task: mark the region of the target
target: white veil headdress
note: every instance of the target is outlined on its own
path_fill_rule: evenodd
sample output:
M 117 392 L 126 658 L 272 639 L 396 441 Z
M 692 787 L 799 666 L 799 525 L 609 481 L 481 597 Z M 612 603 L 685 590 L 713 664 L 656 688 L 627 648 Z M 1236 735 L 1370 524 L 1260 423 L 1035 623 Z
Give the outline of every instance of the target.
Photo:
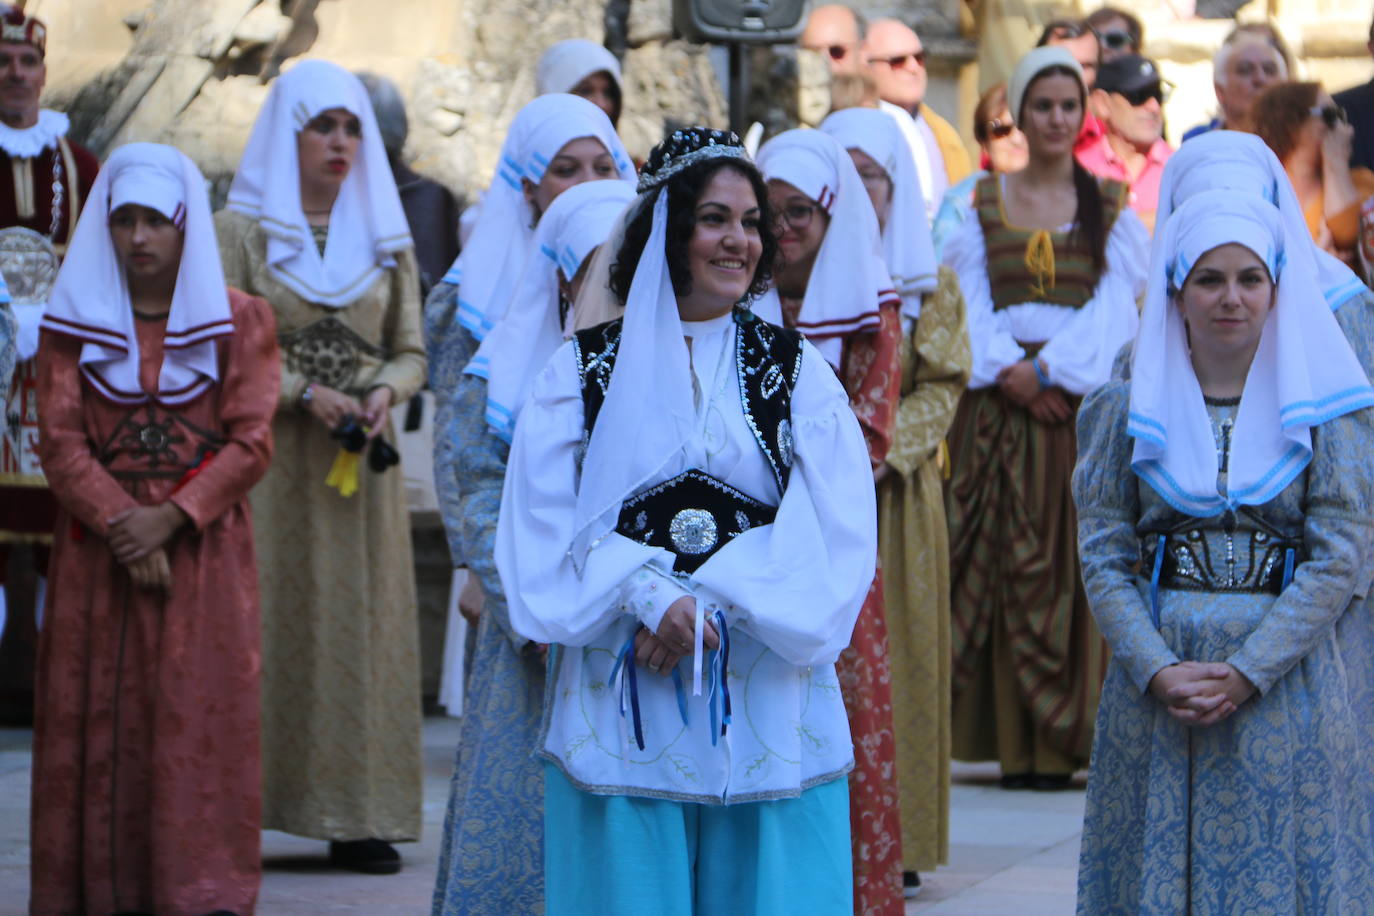
M 639 194 L 611 234 L 615 238 L 647 208 L 652 208 L 652 226 L 639 258 L 626 299 L 623 323 L 614 367 L 606 395 L 586 447 L 576 507 L 571 554 L 576 569 L 581 570 L 588 552 L 614 529 L 624 500 L 654 481 L 694 433 L 695 415 L 689 358 L 667 260 L 667 225 L 669 194 L 673 192 L 672 178 L 692 165 L 713 160 L 749 161 L 736 134 L 692 127 L 675 132 L 652 151 L 639 184 Z M 584 292 L 599 291 L 608 279 L 599 269 L 586 278 Z M 620 253 L 605 253 L 605 248 L 592 267 L 610 267 Z
M 528 255 L 533 233 L 534 215 L 523 193 L 522 178 L 537 184 L 560 149 L 573 140 L 588 136 L 599 140 L 612 157 L 621 178 L 630 182 L 636 178 L 633 163 L 605 113 L 591 102 L 562 92 L 536 97 L 516 114 L 502 147 L 495 177 L 483 198 L 480 215 L 464 248 L 442 280 L 459 286 L 458 321 L 480 342 L 503 316 Z
M 592 74 L 603 71 L 609 74 L 618 87 L 622 87 L 622 75 L 620 63 L 614 55 L 603 46 L 587 39 L 574 38 L 560 41 L 549 46 L 542 54 L 536 67 L 535 81 L 537 94 L 560 93 L 569 93 L 584 79 Z
M 374 284 L 384 269 L 395 267 L 395 254 L 414 246 L 367 92 L 357 77 L 335 64 L 321 60 L 304 60 L 275 80 L 262 107 L 229 190 L 227 206 L 258 221 L 267 235 L 267 268 L 276 279 L 308 301 L 336 308 L 350 305 Z M 301 204 L 297 136 L 321 111 L 344 108 L 359 119 L 362 134 L 356 158 L 343 182 L 330 214 L 328 241 L 321 256 Z
M 877 218 L 848 151 L 829 134 L 809 127 L 786 131 L 765 143 L 759 152 L 758 165 L 767 180 L 780 180 L 792 185 L 827 211 L 830 221 L 811 270 L 796 326 L 834 367 L 840 367 L 844 336 L 878 328 L 881 305 L 898 299 L 884 256 Z
M 1135 439 L 1131 468 L 1178 511 L 1208 518 L 1242 505 L 1260 505 L 1276 497 L 1308 464 L 1312 455 L 1311 428 L 1346 413 L 1374 404 L 1374 390 L 1324 300 L 1312 294 L 1317 287 L 1317 271 L 1306 227 L 1298 237 L 1273 205 L 1253 194 L 1222 190 L 1195 193 L 1162 224 L 1156 239 L 1140 330 L 1133 353 L 1128 434 Z M 1216 247 L 1231 243 L 1243 244 L 1264 262 L 1276 284 L 1275 298 L 1247 376 L 1234 427 L 1225 494 L 1219 494 L 1217 449 L 1200 385 L 1190 359 L 1186 326 L 1173 298 L 1200 257 Z
M 919 317 L 923 295 L 936 290 L 938 268 L 922 190 L 909 144 L 894 120 L 878 109 L 849 108 L 831 113 L 821 122 L 820 129 L 836 139 L 846 149 L 859 149 L 873 159 L 887 172 L 892 188 L 892 197 L 886 224 L 882 229 L 883 253 L 894 284 L 903 301 L 903 314 L 912 319 Z
M 1333 310 L 1368 288 L 1349 267 L 1311 241 L 1302 209 L 1288 177 L 1276 155 L 1257 135 L 1231 130 L 1212 130 L 1187 141 L 1169 159 L 1162 174 L 1156 222 L 1161 226 L 1175 208 L 1195 194 L 1205 191 L 1225 189 L 1261 196 L 1279 209 L 1290 237 L 1296 237 L 1299 228 L 1311 244 L 1321 290 Z
M 189 158 L 170 146 L 135 142 L 115 149 L 99 172 L 50 295 L 42 323 L 43 329 L 85 341 L 79 359 L 82 373 L 103 396 L 126 406 L 149 401 L 140 384 L 138 342 L 125 272 L 115 250 L 109 227 L 110 214 L 127 203 L 152 208 L 183 229 L 183 247 L 164 337 L 164 349 L 156 399 L 169 406 L 192 401 L 220 378 L 215 339 L 232 333 L 231 312 L 203 175 Z
M 571 280 L 591 251 L 604 242 L 635 194 L 633 186 L 625 180 L 600 180 L 581 183 L 561 193 L 544 213 L 535 232 L 532 248 L 506 314 L 486 337 L 465 372 L 488 379 L 486 421 L 503 440 L 510 441 L 518 414 L 528 395 L 530 383 L 565 339 L 558 309 L 558 271 Z

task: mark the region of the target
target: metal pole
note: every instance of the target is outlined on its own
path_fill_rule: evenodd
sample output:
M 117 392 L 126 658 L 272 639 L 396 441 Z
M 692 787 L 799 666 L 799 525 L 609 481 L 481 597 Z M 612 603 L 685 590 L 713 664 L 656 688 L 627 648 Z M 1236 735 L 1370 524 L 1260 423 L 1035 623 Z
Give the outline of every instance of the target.
M 748 70 L 745 56 L 746 46 L 738 42 L 731 42 L 728 47 L 729 53 L 729 96 L 728 100 L 730 128 L 742 136 L 747 127 L 747 105 L 748 91 L 747 78 Z

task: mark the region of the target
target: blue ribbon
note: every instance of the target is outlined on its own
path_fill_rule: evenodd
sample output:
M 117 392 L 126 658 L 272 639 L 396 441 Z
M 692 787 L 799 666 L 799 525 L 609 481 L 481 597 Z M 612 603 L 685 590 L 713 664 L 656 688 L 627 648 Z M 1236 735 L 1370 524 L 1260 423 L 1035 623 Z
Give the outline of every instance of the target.
M 710 712 L 712 745 L 716 746 L 718 736 L 724 736 L 732 719 L 732 708 L 728 684 L 729 642 L 728 630 L 723 613 L 716 611 L 711 618 L 717 629 L 720 641 L 719 648 L 713 652 L 710 664 L 710 684 L 708 692 L 708 704 Z
M 1295 548 L 1290 547 L 1285 550 L 1285 560 L 1283 577 L 1281 587 L 1281 591 L 1285 589 L 1292 581 L 1294 573 L 1296 554 Z
M 623 718 L 625 714 L 625 704 L 627 688 L 629 696 L 634 736 L 638 749 L 643 751 L 645 747 L 638 693 L 636 666 L 633 658 L 635 635 L 631 634 L 622 648 L 612 669 L 609 680 L 614 683 L 623 666 L 625 675 L 620 682 L 620 700 L 619 711 Z
M 1150 588 L 1152 621 L 1157 631 L 1160 626 L 1159 591 L 1159 586 L 1164 558 L 1167 539 L 1167 535 L 1159 535 L 1157 544 Z

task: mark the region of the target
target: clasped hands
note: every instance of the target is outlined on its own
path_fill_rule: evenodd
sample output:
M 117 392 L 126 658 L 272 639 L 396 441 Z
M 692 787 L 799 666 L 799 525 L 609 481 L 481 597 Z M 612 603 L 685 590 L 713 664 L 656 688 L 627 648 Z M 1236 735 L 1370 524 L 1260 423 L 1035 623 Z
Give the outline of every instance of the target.
M 690 596 L 683 596 L 672 603 L 664 614 L 656 631 L 652 632 L 645 627 L 640 627 L 635 637 L 635 662 L 663 676 L 669 676 L 680 660 L 693 653 L 695 630 L 696 599 Z M 711 622 L 704 621 L 703 644 L 706 650 L 715 650 L 720 644 L 719 635 Z
M 1198 726 L 1210 726 L 1230 716 L 1247 700 L 1258 691 L 1250 680 L 1229 663 L 1184 661 L 1163 668 L 1153 676 L 1149 684 L 1149 692 L 1168 707 L 1170 715 L 1187 724 Z
M 1002 394 L 1031 413 L 1033 418 L 1046 425 L 1055 425 L 1069 420 L 1074 414 L 1062 390 L 1058 386 L 1042 387 L 1031 359 L 1023 359 L 1001 370 L 997 376 L 998 387 Z
M 125 566 L 135 587 L 168 591 L 171 586 L 170 565 L 164 545 L 188 519 L 185 513 L 173 503 L 169 501 L 155 506 L 137 506 L 119 513 L 108 520 L 107 541 L 116 559 Z
M 384 384 L 372 389 L 360 401 L 342 392 L 319 383 L 314 383 L 311 389 L 311 397 L 307 409 L 331 432 L 349 415 L 357 418 L 365 430 L 369 441 L 380 433 L 384 427 L 387 413 L 392 405 L 392 389 Z

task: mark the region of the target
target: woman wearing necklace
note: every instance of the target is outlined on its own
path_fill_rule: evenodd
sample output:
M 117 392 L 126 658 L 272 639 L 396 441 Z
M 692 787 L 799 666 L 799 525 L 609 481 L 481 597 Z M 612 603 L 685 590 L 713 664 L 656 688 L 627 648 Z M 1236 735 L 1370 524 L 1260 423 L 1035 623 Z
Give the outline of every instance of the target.
M 408 515 L 401 473 L 359 470 L 352 494 L 349 475 L 334 476 L 341 443 L 331 434 L 352 418 L 370 439 L 389 438 L 389 407 L 409 399 L 425 378 L 417 269 L 406 221 L 365 90 L 355 76 L 326 61 L 302 61 L 274 81 L 216 223 L 226 276 L 231 284 L 266 298 L 275 310 L 283 357 L 281 394 L 274 426 L 278 458 L 252 495 L 263 599 L 263 711 L 264 827 L 329 841 L 331 861 L 342 867 L 376 873 L 396 872 L 401 862 L 391 842 L 417 839 L 421 822 L 419 651 Z
M 949 435 L 952 473 L 946 499 L 950 531 L 953 658 L 952 741 L 955 760 L 999 760 L 1004 789 L 1063 789 L 1089 758 L 1094 715 L 1106 658 L 1080 583 L 1070 482 L 1075 446 L 1073 418 L 1079 399 L 1109 379 L 1112 360 L 1137 329 L 1136 302 L 1143 289 L 1149 237 L 1136 215 L 1122 208 L 1126 187 L 1114 182 L 1099 183 L 1074 160 L 1073 151 L 1086 93 L 1080 68 L 1064 48 L 1044 47 L 1030 52 L 1018 65 L 1009 84 L 1010 111 L 1027 138 L 1030 162 L 1021 172 L 989 175 L 977 182 L 971 211 L 946 243 L 944 259 L 957 273 L 967 305 L 973 372 Z
M 771 207 L 780 215 L 780 264 L 774 286 L 786 325 L 800 330 L 826 358 L 842 382 L 864 434 L 874 477 L 882 476 L 893 439 L 900 382 L 901 302 L 883 255 L 879 223 L 863 183 L 848 152 L 832 137 L 819 130 L 799 129 L 779 134 L 760 149 L 759 166 L 768 182 Z M 855 628 L 854 638 L 837 663 L 856 751 L 856 776 L 850 780 L 851 835 L 854 852 L 856 914 L 901 914 L 903 910 L 901 836 L 886 618 L 882 574 L 876 576 Z
M 765 185 L 735 135 L 694 128 L 678 131 L 653 150 L 611 258 L 597 264 L 582 294 L 611 295 L 625 307 L 624 318 L 578 332 L 535 380 L 515 431 L 497 533 L 496 556 L 515 631 L 550 645 L 548 707 L 539 752 L 545 760 L 545 849 L 548 914 L 852 913 L 846 776 L 854 758 L 834 666 L 873 578 L 876 552 L 874 497 L 863 439 L 841 386 L 822 356 L 798 335 L 758 320 L 744 304 L 767 287 L 776 249 Z
M 31 913 L 150 912 L 173 914 L 252 913 L 261 875 L 259 720 L 260 603 L 247 493 L 268 468 L 280 372 L 269 304 L 225 287 L 203 176 L 190 160 L 169 146 L 132 144 L 114 150 L 97 179 L 47 306 L 38 358 L 42 464 L 63 509 L 55 536 L 47 616 L 40 640 L 33 782 Z
M 1097 722 L 1079 873 L 1079 912 L 1368 912 L 1374 909 L 1374 837 L 1367 705 L 1358 693 L 1371 676 L 1368 646 L 1352 652 L 1342 618 L 1367 614 L 1374 486 L 1367 464 L 1374 441 L 1374 391 L 1322 296 L 1311 243 L 1268 200 L 1230 191 L 1202 191 L 1185 201 L 1161 228 L 1129 381 L 1113 381 L 1085 401 L 1080 417 L 1080 459 L 1074 478 L 1084 579 L 1093 611 L 1113 651 Z

